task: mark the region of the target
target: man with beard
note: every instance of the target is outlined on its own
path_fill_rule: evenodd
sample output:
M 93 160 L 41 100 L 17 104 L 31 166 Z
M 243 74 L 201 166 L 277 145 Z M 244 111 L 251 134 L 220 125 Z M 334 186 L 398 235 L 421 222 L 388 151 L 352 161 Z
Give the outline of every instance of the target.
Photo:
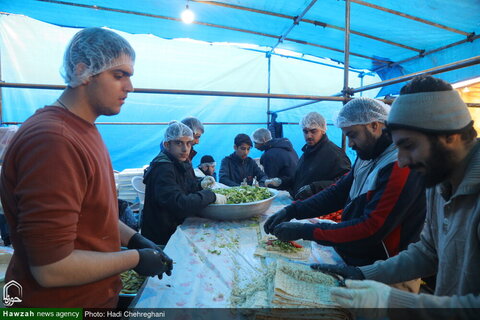
M 351 167 L 350 161 L 344 151 L 331 141 L 329 139 L 326 133 L 326 123 L 324 117 L 316 112 L 310 112 L 302 118 L 299 124 L 302 129 L 306 144 L 302 148 L 303 153 L 299 160 L 293 176 L 283 178 L 278 188 L 284 190 L 289 190 L 290 195 L 296 200 L 302 200 L 307 198 L 329 186 L 345 174 L 350 171 Z
M 358 98 L 350 101 L 342 108 L 338 116 L 337 123 L 349 140 L 349 146 L 357 152 L 358 157 L 351 171 L 333 185 L 306 200 L 293 203 L 270 217 L 264 224 L 265 231 L 284 241 L 300 239 L 311 240 L 323 245 L 332 246 L 348 265 L 361 266 L 370 264 L 378 260 L 384 260 L 397 254 L 411 243 L 417 241 L 424 222 L 425 214 L 425 193 L 423 181 L 418 173 L 414 173 L 408 168 L 400 168 L 397 162 L 397 151 L 389 135 L 384 129 L 389 106 L 377 100 L 366 98 Z M 326 223 L 310 223 L 288 222 L 292 219 L 304 219 L 325 215 L 343 208 L 342 221 L 336 224 Z
M 450 84 L 429 75 L 415 78 L 401 89 L 400 95 L 395 101 L 388 119 L 388 127 L 392 133 L 393 140 L 398 147 L 398 163 L 400 167 L 407 167 L 424 174 L 427 188 L 427 219 L 419 241 L 395 257 L 359 268 L 316 265 L 317 269 L 335 272 L 352 279 L 370 279 L 365 281 L 349 280 L 345 289 L 335 289 L 332 293 L 333 299 L 345 307 L 354 308 L 377 308 L 375 316 L 384 316 L 388 312 L 388 318 L 417 319 L 478 319 L 478 309 L 480 305 L 480 278 L 477 273 L 480 268 L 480 146 L 468 108 Z M 416 295 L 396 290 L 385 284 L 436 274 L 436 283 L 434 295 Z M 399 310 L 392 312 L 385 308 L 404 308 Z

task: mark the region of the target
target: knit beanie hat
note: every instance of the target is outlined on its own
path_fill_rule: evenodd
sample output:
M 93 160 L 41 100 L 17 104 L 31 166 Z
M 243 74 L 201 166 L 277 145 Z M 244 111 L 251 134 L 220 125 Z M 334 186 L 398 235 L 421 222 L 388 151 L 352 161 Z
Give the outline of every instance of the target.
M 473 123 L 472 119 L 467 106 L 463 101 L 457 91 L 453 90 L 444 91 L 424 92 L 400 95 L 393 103 L 388 117 L 387 124 L 389 129 L 401 128 L 412 129 L 425 132 L 438 133 L 452 133 L 457 132 L 467 127 Z

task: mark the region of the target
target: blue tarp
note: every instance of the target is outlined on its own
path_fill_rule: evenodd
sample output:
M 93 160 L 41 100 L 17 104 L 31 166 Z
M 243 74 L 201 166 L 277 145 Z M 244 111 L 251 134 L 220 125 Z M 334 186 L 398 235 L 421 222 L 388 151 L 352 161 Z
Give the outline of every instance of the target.
M 281 36 L 286 36 L 278 48 L 343 62 L 345 15 L 346 1 L 330 0 L 315 1 L 309 0 L 250 0 L 188 1 L 189 6 L 196 16 L 194 24 L 188 25 L 180 22 L 180 15 L 186 4 L 187 0 L 81 0 L 67 1 L 45 0 L 0 0 L 0 11 L 21 14 L 43 21 L 63 26 L 76 27 L 104 26 L 134 34 L 151 34 L 167 39 L 188 38 L 210 42 L 222 42 L 255 44 L 269 49 L 277 44 Z M 395 62 L 417 56 L 423 51 L 428 52 L 466 39 L 471 35 L 480 34 L 480 2 L 476 0 L 451 1 L 447 0 L 350 0 L 350 65 L 355 68 L 371 70 L 387 62 Z M 462 44 L 410 62 L 402 66 L 405 71 L 412 72 L 471 57 L 478 54 L 480 47 L 480 40 Z M 478 66 L 445 75 L 447 81 L 456 81 L 477 76 L 480 72 Z M 312 4 L 298 24 L 294 25 L 294 19 L 302 14 Z
M 1 81 L 46 84 L 64 84 L 59 74 L 64 47 L 71 37 L 80 27 L 103 26 L 116 30 L 128 39 L 137 51 L 134 86 L 140 88 L 204 90 L 268 93 L 269 78 L 272 93 L 312 95 L 331 95 L 339 92 L 343 86 L 343 71 L 333 67 L 341 67 L 343 62 L 345 1 L 331 0 L 316 1 L 296 0 L 188 1 L 189 5 L 196 15 L 196 22 L 188 26 L 178 19 L 187 2 L 183 0 L 96 0 L 70 1 L 0 0 L 0 17 Z M 379 77 L 385 79 L 426 69 L 479 55 L 480 47 L 480 2 L 476 0 L 451 1 L 445 0 L 414 1 L 378 0 L 363 1 L 351 0 L 350 66 L 357 71 L 369 72 L 392 62 L 399 62 L 451 44 L 462 43 L 381 71 Z M 98 118 L 98 122 L 166 122 L 192 115 L 207 123 L 267 122 L 267 99 L 253 98 L 146 94 L 132 93 L 119 116 Z M 164 125 L 106 125 L 98 124 L 109 149 L 115 169 L 138 167 L 148 163 L 158 151 Z M 2 122 L 23 121 L 39 107 L 54 101 L 60 92 L 52 90 L 2 88 Z M 212 154 L 218 162 L 232 151 L 233 137 L 239 132 L 250 133 L 260 125 L 216 125 L 206 125 L 206 133 L 197 149 L 199 156 L 193 164 L 197 165 L 200 155 Z M 278 121 L 296 123 L 309 111 L 319 111 L 332 124 L 342 103 L 323 102 L 279 113 Z M 476 65 L 438 75 L 443 79 L 452 82 L 480 76 L 480 67 Z M 284 131 L 299 153 L 304 142 L 298 125 L 285 125 Z M 353 88 L 380 81 L 377 76 L 358 77 L 359 72 L 350 72 L 349 87 Z M 270 110 L 274 111 L 300 104 L 307 101 L 280 99 L 270 99 Z M 266 53 L 273 47 L 294 52 L 295 59 L 272 54 L 270 78 Z M 334 142 L 340 145 L 341 132 L 330 124 L 328 133 Z M 397 93 L 402 84 L 382 88 L 381 95 Z M 294 18 L 298 16 L 314 1 L 314 4 L 299 23 L 292 27 Z M 380 90 L 371 90 L 363 95 L 375 97 Z M 254 150 L 251 156 L 258 157 L 260 153 Z
M 246 92 L 267 92 L 268 62 L 264 53 L 225 45 L 213 45 L 206 43 L 181 40 L 168 40 L 149 35 L 134 35 L 120 32 L 136 50 L 135 74 L 132 79 L 134 86 L 138 88 L 185 89 L 198 90 Z M 266 127 L 267 115 L 267 99 L 256 98 L 225 97 L 131 93 L 118 116 L 100 117 L 97 122 L 168 122 L 192 115 L 207 123 L 227 123 L 223 124 L 208 125 L 199 145 L 195 147 L 200 155 L 193 160 L 196 166 L 202 155 L 211 154 L 218 162 L 233 151 L 233 139 L 237 133 L 251 134 L 257 127 Z M 63 84 L 60 72 L 63 52 L 69 40 L 78 29 L 60 27 L 17 15 L 0 15 L 1 54 L 2 81 L 17 83 Z M 318 95 L 328 95 L 336 93 L 342 85 L 344 70 L 273 55 L 271 63 L 271 93 Z M 114 168 L 119 170 L 146 165 L 158 152 L 165 125 L 99 125 L 98 126 L 110 152 Z M 22 122 L 38 108 L 51 103 L 59 96 L 60 91 L 54 90 L 2 88 L 3 122 Z M 333 124 L 336 114 L 341 106 L 341 102 L 322 102 L 278 114 L 278 122 L 298 123 L 302 116 L 311 111 L 317 111 L 324 115 L 328 123 Z M 298 125 L 284 125 L 284 135 L 290 138 L 299 154 L 304 143 L 303 136 Z M 302 100 L 271 99 L 271 111 L 306 102 Z M 341 144 L 341 131 L 337 128 L 329 124 L 327 134 L 336 143 Z M 360 87 L 358 73 L 351 72 L 352 83 Z M 366 76 L 363 81 L 376 82 L 378 77 Z M 252 150 L 251 157 L 260 157 L 260 151 Z M 250 125 L 228 123 L 262 123 Z

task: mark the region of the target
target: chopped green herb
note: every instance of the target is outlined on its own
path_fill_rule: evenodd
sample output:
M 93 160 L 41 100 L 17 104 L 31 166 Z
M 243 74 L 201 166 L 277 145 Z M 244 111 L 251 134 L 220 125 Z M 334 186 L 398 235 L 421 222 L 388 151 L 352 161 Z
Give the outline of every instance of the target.
M 246 203 L 258 201 L 270 198 L 272 196 L 268 188 L 261 187 L 243 186 L 238 187 L 226 188 L 215 189 L 214 192 L 227 196 L 227 204 L 233 204 Z
M 221 251 L 215 249 L 213 250 L 208 249 L 208 252 L 212 254 L 220 255 L 221 253 Z
M 145 276 L 142 276 L 132 270 L 128 270 L 128 271 L 121 273 L 120 276 L 123 286 L 121 293 L 126 294 L 136 294 L 140 288 L 146 278 Z

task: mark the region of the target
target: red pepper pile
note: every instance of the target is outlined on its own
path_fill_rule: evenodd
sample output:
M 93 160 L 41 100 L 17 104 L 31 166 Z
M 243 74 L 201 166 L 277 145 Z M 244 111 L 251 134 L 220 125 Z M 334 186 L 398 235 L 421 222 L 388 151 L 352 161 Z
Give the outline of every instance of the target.
M 337 211 L 323 216 L 317 217 L 320 219 L 326 219 L 331 220 L 338 223 L 339 222 L 341 222 L 341 215 L 343 210 L 339 210 Z

